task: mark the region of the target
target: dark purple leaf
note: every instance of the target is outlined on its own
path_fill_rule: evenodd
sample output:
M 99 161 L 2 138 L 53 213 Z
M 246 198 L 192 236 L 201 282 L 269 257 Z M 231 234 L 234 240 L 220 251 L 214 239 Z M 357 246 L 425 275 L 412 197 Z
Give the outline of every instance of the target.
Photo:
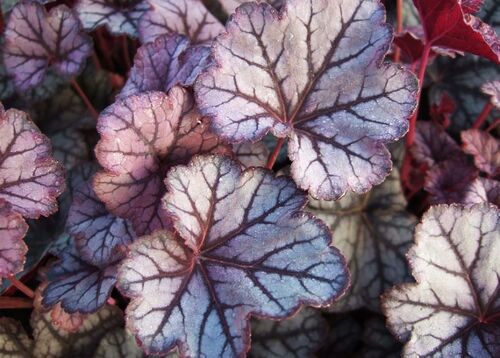
M 500 141 L 486 132 L 476 129 L 470 129 L 461 133 L 461 137 L 464 151 L 474 157 L 474 161 L 477 168 L 482 171 L 493 177 L 500 176 Z
M 478 171 L 464 159 L 458 159 L 450 159 L 432 167 L 427 173 L 425 180 L 424 187 L 431 195 L 431 204 L 445 204 L 458 203 L 463 202 L 467 189 L 478 176 Z
M 128 307 L 128 325 L 148 353 L 166 353 L 177 344 L 183 356 L 243 356 L 249 347 L 250 331 L 247 319 L 249 315 L 278 319 L 292 315 L 302 303 L 323 307 L 344 292 L 349 280 L 344 259 L 335 248 L 329 247 L 331 238 L 327 228 L 318 220 L 302 211 L 306 198 L 288 178 L 275 176 L 269 171 L 259 168 L 250 168 L 243 172 L 235 161 L 223 156 L 196 156 L 188 166 L 177 166 L 169 172 L 166 181 L 169 191 L 165 198 L 166 209 L 173 218 L 180 238 L 168 232 L 159 232 L 134 242 L 128 257 L 120 268 L 119 285 L 123 293 L 133 298 Z
M 175 34 L 166 36 L 159 36 L 154 42 L 148 43 L 139 48 L 134 59 L 134 65 L 131 70 L 129 77 L 125 85 L 120 94 L 121 98 L 142 92 L 156 90 L 167 92 L 176 85 L 191 86 L 199 74 L 203 70 L 211 63 L 210 50 L 209 46 L 189 46 L 189 40 L 184 36 Z
M 384 144 L 396 140 L 405 134 L 408 128 L 407 118 L 412 114 L 416 103 L 417 82 L 411 73 L 394 66 L 381 63 L 392 39 L 392 31 L 385 21 L 385 12 L 381 3 L 362 1 L 345 2 L 320 0 L 309 1 L 289 0 L 279 14 L 274 8 L 266 4 L 247 4 L 239 7 L 226 26 L 226 32 L 216 39 L 213 49 L 216 64 L 198 78 L 195 89 L 201 112 L 211 118 L 214 131 L 231 142 L 256 141 L 270 131 L 277 137 L 289 137 L 288 153 L 292 163 L 292 176 L 301 189 L 308 190 L 313 197 L 329 200 L 340 198 L 348 189 L 362 194 L 384 180 L 391 168 L 390 156 Z
M 125 220 L 108 213 L 104 205 L 96 196 L 89 182 L 85 183 L 75 193 L 66 224 L 68 233 L 74 236 L 77 249 L 84 261 L 99 267 L 106 267 L 109 263 L 117 247 L 125 247 L 133 241 L 136 237 L 130 223 Z
M 340 249 L 347 259 L 352 280 L 351 286 L 344 297 L 332 305 L 328 310 L 336 312 L 352 310 L 365 307 L 375 311 L 379 311 L 379 297 L 382 292 L 397 283 L 408 281 L 409 275 L 405 255 L 413 240 L 413 230 L 417 220 L 414 216 L 405 210 L 407 203 L 401 187 L 398 171 L 394 168 L 392 174 L 379 186 L 374 187 L 369 193 L 362 195 L 350 193 L 340 200 L 335 202 L 311 200 L 309 204 L 310 210 L 330 227 L 333 238 L 333 244 Z
M 0 198 L 11 204 L 13 210 L 28 218 L 37 218 L 41 215 L 47 216 L 57 211 L 57 204 L 56 197 L 64 190 L 64 174 L 62 166 L 51 157 L 51 149 L 49 140 L 39 130 L 24 112 L 13 109 L 5 111 L 0 103 L 0 164 Z
M 210 41 L 222 31 L 223 27 L 220 23 L 207 9 L 201 0 L 149 0 L 152 7 L 145 15 L 141 17 L 139 24 L 139 34 L 140 38 L 143 43 L 154 41 L 158 36 L 177 33 L 187 36 L 192 43 L 201 43 Z
M 21 3 L 13 9 L 5 30 L 4 58 L 6 69 L 12 76 L 16 87 L 21 91 L 38 85 L 43 79 L 49 66 L 62 76 L 73 76 L 79 73 L 86 59 L 91 51 L 91 39 L 82 31 L 78 20 L 70 9 L 63 5 L 53 8 L 48 14 L 42 5 L 34 3 Z
M 23 239 L 28 229 L 28 226 L 20 214 L 13 211 L 11 205 L 0 198 L 0 279 L 9 275 L 17 273 L 23 269 L 26 254 L 28 249 Z
M 500 213 L 498 208 L 490 204 L 480 204 L 470 208 L 442 205 L 431 207 L 423 217 L 422 222 L 416 229 L 415 244 L 408 254 L 409 263 L 417 283 L 397 286 L 383 296 L 383 305 L 390 330 L 401 340 L 407 342 L 402 356 L 430 357 L 435 356 L 449 357 L 453 356 L 494 357 L 500 355 L 500 307 L 499 282 L 500 262 L 498 258 L 500 254 Z
M 481 89 L 483 93 L 489 95 L 490 97 L 490 102 L 498 109 L 500 109 L 500 80 L 495 80 L 497 81 L 488 82 L 483 85 L 482 85 Z
M 256 143 L 249 143 L 235 144 L 233 147 L 233 151 L 236 157 L 241 163 L 244 167 L 259 166 L 265 166 L 267 162 L 269 154 L 269 151 L 265 143 L 261 141 Z
M 462 202 L 466 204 L 486 203 L 488 202 L 500 207 L 500 181 L 494 180 L 479 177 L 472 182 L 466 189 Z
M 431 122 L 418 121 L 417 124 L 417 129 L 413 147 L 411 148 L 411 152 L 414 158 L 421 164 L 426 164 L 429 168 L 448 159 L 455 159 L 463 155 L 459 146 L 454 139 L 449 136 L 443 128 Z
M 157 229 L 170 227 L 170 221 L 166 216 L 160 201 L 166 190 L 163 181 L 167 170 L 174 165 L 188 162 L 193 154 L 211 152 L 227 152 L 226 146 L 221 144 L 219 139 L 208 131 L 205 119 L 200 116 L 196 110 L 190 94 L 179 87 L 174 87 L 168 96 L 160 92 L 150 92 L 129 97 L 124 100 L 119 100 L 101 113 L 97 128 L 102 137 L 96 148 L 96 156 L 105 170 L 97 174 L 94 181 L 94 189 L 98 197 L 103 201 L 110 212 L 131 221 L 137 234 L 142 235 L 150 233 Z
M 147 1 L 141 0 L 79 0 L 75 6 L 75 9 L 85 29 L 92 30 L 104 25 L 109 29 L 111 33 L 118 34 L 126 34 L 134 37 L 138 37 L 137 27 L 140 19 L 150 7 Z
M 21 323 L 11 318 L 2 317 L 0 320 L 0 354 L 4 357 L 17 358 L 30 357 L 33 349 L 33 341 L 26 333 Z
M 321 315 L 320 311 L 306 307 L 293 317 L 282 321 L 253 319 L 251 323 L 252 330 L 252 343 L 249 356 L 253 358 L 268 358 L 295 357 L 297 358 L 310 357 L 323 345 L 328 329 L 328 325 L 325 319 Z
M 60 260 L 53 264 L 50 268 L 47 274 L 48 285 L 44 290 L 42 303 L 44 307 L 52 307 L 59 303 L 64 310 L 69 313 L 91 313 L 96 311 L 105 304 L 116 282 L 117 266 L 123 256 L 120 252 L 116 252 L 108 261 L 106 266 L 97 267 L 85 262 L 75 247 L 72 245 L 62 252 Z

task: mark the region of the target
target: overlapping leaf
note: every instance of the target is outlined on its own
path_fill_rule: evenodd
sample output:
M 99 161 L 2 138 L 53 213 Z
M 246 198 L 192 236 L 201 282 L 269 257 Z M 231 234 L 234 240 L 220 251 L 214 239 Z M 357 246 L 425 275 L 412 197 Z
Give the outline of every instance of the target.
M 237 158 L 245 167 L 258 166 L 265 166 L 269 155 L 269 150 L 264 142 L 259 142 L 255 143 L 246 143 L 238 144 L 234 145 L 233 150 Z
M 391 29 L 385 24 L 385 11 L 380 3 L 373 1 L 314 0 L 310 1 L 292 0 L 287 2 L 280 14 L 268 4 L 248 4 L 240 7 L 227 25 L 225 33 L 217 38 L 213 48 L 216 64 L 198 78 L 195 89 L 202 113 L 213 118 L 213 127 L 217 133 L 231 141 L 256 141 L 270 131 L 278 137 L 291 137 L 288 150 L 292 165 L 292 174 L 297 184 L 315 197 L 326 199 L 340 198 L 348 189 L 362 194 L 383 180 L 391 168 L 389 153 L 383 144 L 400 138 L 408 129 L 407 119 L 414 110 L 417 84 L 413 75 L 394 66 L 380 64 L 392 39 Z
M 174 34 L 172 35 L 165 35 L 157 37 L 154 41 L 146 44 L 139 48 L 134 59 L 134 65 L 131 70 L 127 81 L 120 94 L 121 98 L 142 92 L 155 90 L 167 92 L 176 85 L 191 86 L 201 71 L 205 69 L 211 62 L 210 49 L 208 46 L 190 46 L 189 41 L 185 36 Z
M 311 357 L 323 344 L 328 328 L 327 323 L 319 311 L 311 308 L 305 308 L 292 318 L 283 321 L 261 320 L 252 320 L 251 324 L 252 328 L 252 344 L 249 356 L 254 358 L 289 357 Z
M 250 333 L 247 319 L 250 314 L 271 318 L 283 318 L 292 314 L 302 302 L 317 306 L 325 305 L 344 291 L 348 283 L 348 276 L 343 258 L 336 249 L 329 247 L 330 236 L 328 230 L 320 221 L 301 211 L 306 199 L 288 178 L 276 177 L 266 169 L 252 168 L 242 172 L 240 166 L 229 158 L 218 156 L 197 156 L 186 166 L 177 166 L 170 171 L 166 180 L 169 191 L 165 198 L 166 209 L 175 219 L 175 226 L 180 236 L 167 232 L 158 232 L 135 242 L 128 257 L 120 268 L 119 288 L 132 299 L 127 309 L 129 326 L 148 353 L 166 353 L 177 344 L 183 356 L 243 356 L 249 345 Z
M 200 43 L 210 41 L 222 31 L 223 27 L 220 23 L 207 9 L 201 0 L 149 0 L 152 7 L 145 15 L 141 17 L 139 24 L 139 30 L 140 38 L 143 43 L 154 41 L 158 36 L 163 35 L 177 33 L 187 36 L 192 43 Z
M 0 152 L 0 198 L 11 204 L 13 210 L 28 218 L 37 218 L 41 215 L 48 216 L 57 210 L 56 198 L 62 191 L 64 187 L 64 176 L 62 166 L 51 157 L 51 149 L 49 140 L 43 135 L 24 112 L 13 109 L 5 111 L 0 103 Z
M 0 320 L 0 355 L 4 357 L 17 358 L 25 358 L 30 356 L 33 346 L 33 342 L 25 332 L 20 322 L 10 318 L 2 317 Z
M 247 2 L 249 2 L 245 0 L 220 0 L 221 3 L 223 7 L 227 14 L 231 14 L 235 11 L 237 7 Z M 256 0 L 256 2 L 266 2 L 272 5 L 277 9 L 282 8 L 280 7 L 284 4 L 284 0 Z
M 55 7 L 48 14 L 41 5 L 34 3 L 23 3 L 19 4 L 13 9 L 5 30 L 4 60 L 7 71 L 12 75 L 15 86 L 22 91 L 37 85 L 42 81 L 48 68 L 52 68 L 61 75 L 68 76 L 73 76 L 79 72 L 84 62 L 90 53 L 92 47 L 90 38 L 81 30 L 80 23 L 71 10 L 64 6 Z
M 482 92 L 490 96 L 490 102 L 498 109 L 500 109 L 500 80 L 495 80 L 497 81 L 488 82 L 484 84 L 481 88 Z
M 465 152 L 473 156 L 476 167 L 487 174 L 492 177 L 500 176 L 500 141 L 489 134 L 489 133 L 475 129 L 470 129 L 461 133 L 461 136 L 463 144 L 463 148 Z
M 79 0 L 76 5 L 75 9 L 82 23 L 84 28 L 90 30 L 98 28 L 99 26 L 106 25 L 110 32 L 117 34 L 126 34 L 136 38 L 139 35 L 137 29 L 139 20 L 146 12 L 150 7 L 147 1 L 143 0 Z
M 491 204 L 480 204 L 467 209 L 456 205 L 448 206 L 443 205 L 432 207 L 424 216 L 416 231 L 416 244 L 408 254 L 410 264 L 417 283 L 398 286 L 387 293 L 382 301 L 390 328 L 400 340 L 407 341 L 404 351 L 404 356 L 459 356 L 494 357 L 500 354 L 500 327 L 499 323 L 500 311 L 499 279 L 500 275 L 500 236 L 499 209 Z
M 376 316 L 370 317 L 364 321 L 363 325 L 362 340 L 362 347 L 360 356 L 364 358 L 397 358 L 401 357 L 402 346 L 391 334 L 388 330 L 383 317 Z
M 500 207 L 500 182 L 498 181 L 485 178 L 476 178 L 465 190 L 463 197 L 462 203 L 466 204 L 489 203 L 495 204 L 496 206 Z
M 127 220 L 120 218 L 108 213 L 104 205 L 96 196 L 90 184 L 91 183 L 87 183 L 78 188 L 74 196 L 72 205 L 69 212 L 67 222 L 67 231 L 75 237 L 75 241 L 78 251 L 85 261 L 99 267 L 105 267 L 113 260 L 113 256 L 117 247 L 125 247 L 136 238 L 135 234 L 131 225 Z
M 96 148 L 96 154 L 100 164 L 107 170 L 97 174 L 94 181 L 94 189 L 98 197 L 103 201 L 110 212 L 131 221 L 137 234 L 142 235 L 161 228 L 168 228 L 170 223 L 161 204 L 161 199 L 166 190 L 163 181 L 166 172 L 171 166 L 187 162 L 193 154 L 219 151 L 224 153 L 228 149 L 221 144 L 219 139 L 208 131 L 205 120 L 197 112 L 189 93 L 178 87 L 174 87 L 168 95 L 160 92 L 149 92 L 119 100 L 103 112 L 99 118 L 98 129 L 101 135 L 101 139 Z
M 0 278 L 5 277 L 11 274 L 15 274 L 22 270 L 25 259 L 25 255 L 28 249 L 23 239 L 28 229 L 28 226 L 20 214 L 13 211 L 11 205 L 0 198 L 0 274 Z
M 352 279 L 351 287 L 345 297 L 331 307 L 332 311 L 345 311 L 365 307 L 375 310 L 379 310 L 379 296 L 386 289 L 406 280 L 409 276 L 406 264 L 405 255 L 412 241 L 416 218 L 405 210 L 406 201 L 402 192 L 398 173 L 395 168 L 390 177 L 382 184 L 365 195 L 350 194 L 336 202 L 318 201 L 312 200 L 309 205 L 310 210 L 330 227 L 333 237 L 333 244 L 338 247 L 347 258 Z
M 122 328 L 115 328 L 104 335 L 104 336 L 101 340 L 93 358 L 140 358 L 144 357 L 142 350 L 138 347 L 133 336 L 127 331 Z

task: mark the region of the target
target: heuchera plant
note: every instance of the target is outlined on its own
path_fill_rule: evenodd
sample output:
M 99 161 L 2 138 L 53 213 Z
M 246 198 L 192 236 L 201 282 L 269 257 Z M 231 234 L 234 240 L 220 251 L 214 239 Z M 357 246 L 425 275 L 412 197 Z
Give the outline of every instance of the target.
M 0 353 L 1 357 L 246 357 L 500 357 L 500 39 L 500 2 L 487 0 L 3 0 L 0 5 Z

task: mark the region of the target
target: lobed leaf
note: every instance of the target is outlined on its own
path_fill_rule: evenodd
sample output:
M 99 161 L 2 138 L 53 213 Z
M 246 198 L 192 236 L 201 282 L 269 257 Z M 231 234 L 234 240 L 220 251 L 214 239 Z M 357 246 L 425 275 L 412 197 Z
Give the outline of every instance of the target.
M 347 311 L 365 307 L 375 311 L 379 311 L 379 297 L 382 292 L 395 284 L 408 280 L 409 275 L 406 263 L 405 255 L 412 241 L 416 218 L 404 209 L 407 205 L 401 186 L 398 171 L 394 168 L 391 176 L 383 183 L 364 195 L 349 194 L 336 202 L 310 200 L 309 209 L 329 226 L 333 236 L 333 244 L 338 247 L 347 259 L 352 279 L 351 287 L 343 298 L 330 307 L 330 311 Z
M 118 101 L 101 113 L 97 126 L 101 139 L 96 147 L 96 157 L 105 170 L 98 173 L 94 179 L 94 189 L 99 199 L 103 201 L 110 212 L 131 221 L 135 231 L 139 235 L 148 234 L 158 229 L 171 227 L 170 221 L 161 205 L 161 199 L 167 190 L 162 182 L 168 169 L 177 164 L 186 163 L 194 153 L 223 152 L 228 150 L 215 135 L 208 132 L 206 122 L 198 113 L 188 92 L 175 86 L 168 95 L 160 92 L 150 92 L 129 97 Z
M 452 158 L 456 159 L 464 156 L 459 146 L 452 137 L 449 136 L 443 128 L 431 122 L 418 121 L 416 131 L 413 147 L 411 149 L 411 153 L 415 160 L 421 164 L 426 164 L 429 168 L 444 161 Z
M 64 174 L 62 166 L 51 157 L 51 149 L 49 140 L 39 130 L 26 113 L 13 109 L 5 110 L 0 103 L 0 145 L 0 198 L 6 201 L 11 205 L 13 210 L 28 218 L 37 218 L 41 215 L 48 216 L 58 210 L 56 197 L 61 194 L 64 188 Z
M 70 9 L 63 5 L 54 8 L 48 13 L 40 4 L 29 2 L 20 2 L 12 11 L 5 29 L 4 60 L 6 68 L 13 78 L 14 83 L 18 90 L 24 91 L 39 84 L 43 79 L 49 67 L 53 68 L 58 74 L 70 77 L 79 73 L 85 60 L 90 54 L 92 47 L 91 39 L 81 29 L 79 21 Z
M 500 254 L 500 240 L 499 209 L 493 205 L 481 204 L 467 209 L 456 205 L 442 205 L 431 207 L 416 230 L 415 244 L 407 255 L 417 284 L 404 284 L 392 289 L 384 295 L 383 304 L 389 327 L 400 340 L 407 342 L 404 349 L 403 356 L 457 356 L 494 357 L 500 353 L 499 336 L 499 286 L 500 262 L 497 258 Z
M 134 65 L 131 70 L 127 81 L 120 94 L 121 99 L 140 92 L 153 91 L 160 91 L 169 92 L 175 85 L 187 86 L 191 86 L 201 71 L 205 69 L 211 62 L 210 49 L 208 46 L 190 46 L 189 40 L 185 36 L 174 34 L 170 35 L 159 36 L 155 40 L 140 47 L 134 59 Z
M 481 86 L 481 91 L 485 94 L 489 95 L 490 97 L 490 102 L 498 109 L 500 109 L 500 80 L 496 80 L 496 81 L 487 82 Z
M 125 34 L 134 37 L 138 37 L 138 31 L 137 29 L 140 18 L 151 8 L 147 1 L 141 0 L 79 0 L 74 8 L 79 17 L 84 29 L 92 30 L 104 25 L 108 28 L 111 33 L 116 34 Z
M 313 197 L 327 200 L 338 199 L 349 189 L 361 194 L 384 180 L 391 167 L 390 156 L 384 144 L 399 139 L 408 129 L 407 119 L 413 112 L 416 102 L 417 82 L 412 74 L 395 66 L 381 63 L 392 39 L 392 32 L 385 22 L 385 11 L 378 1 L 313 0 L 309 2 L 290 0 L 279 13 L 268 4 L 247 4 L 239 7 L 226 26 L 226 31 L 215 40 L 213 51 L 216 63 L 196 81 L 195 90 L 201 112 L 212 119 L 212 125 L 216 133 L 232 142 L 256 141 L 270 131 L 277 137 L 289 137 L 288 155 L 292 161 L 292 176 L 301 189 L 308 190 Z
M 192 43 L 201 43 L 210 41 L 222 31 L 223 27 L 219 22 L 207 9 L 201 0 L 149 0 L 152 8 L 141 17 L 139 24 L 139 33 L 141 41 L 145 43 L 153 41 L 159 36 L 177 33 L 187 36 Z
M 492 177 L 500 176 L 500 141 L 486 132 L 476 129 L 470 129 L 461 133 L 461 137 L 463 144 L 463 150 L 467 153 L 473 156 L 476 167 Z
M 165 353 L 177 345 L 182 356 L 243 356 L 249 347 L 250 332 L 247 320 L 249 315 L 265 318 L 284 318 L 293 314 L 302 303 L 321 306 L 340 296 L 347 286 L 349 280 L 344 259 L 336 249 L 329 247 L 330 236 L 326 227 L 318 220 L 300 210 L 305 205 L 305 198 L 290 180 L 283 177 L 275 177 L 269 170 L 250 168 L 243 172 L 237 163 L 228 158 L 219 156 L 197 156 L 186 166 L 177 166 L 170 171 L 166 180 L 169 191 L 165 198 L 166 211 L 173 216 L 179 236 L 165 231 L 141 238 L 132 245 L 129 255 L 120 268 L 119 285 L 123 293 L 133 299 L 127 309 L 128 325 L 148 353 Z

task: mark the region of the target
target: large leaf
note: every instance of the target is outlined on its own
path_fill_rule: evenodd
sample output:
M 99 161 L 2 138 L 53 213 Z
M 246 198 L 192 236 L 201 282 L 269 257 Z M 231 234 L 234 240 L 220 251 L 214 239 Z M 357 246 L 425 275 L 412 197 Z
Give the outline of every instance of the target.
M 139 24 L 139 32 L 140 38 L 143 43 L 154 41 L 158 36 L 163 35 L 177 33 L 187 36 L 191 42 L 196 43 L 208 42 L 214 38 L 223 30 L 223 26 L 219 22 L 207 9 L 201 0 L 149 0 L 152 7 L 145 15 L 141 17 Z
M 140 17 L 150 8 L 148 1 L 140 0 L 80 0 L 76 4 L 75 9 L 85 29 L 91 30 L 103 25 L 106 25 L 110 32 L 116 34 L 126 34 L 135 37 L 138 35 L 137 28 Z
M 28 229 L 28 226 L 20 214 L 13 211 L 11 205 L 0 198 L 0 200 L 0 277 L 0 283 L 2 277 L 6 277 L 11 274 L 15 274 L 22 270 L 25 259 L 25 255 L 28 249 L 23 239 Z
M 17 358 L 25 358 L 30 356 L 33 346 L 33 342 L 25 332 L 20 322 L 10 318 L 1 317 L 0 320 L 0 354 L 2 357 Z
M 0 145 L 0 198 L 10 203 L 13 209 L 27 218 L 37 218 L 41 215 L 47 216 L 57 211 L 57 204 L 56 197 L 64 190 L 64 176 L 63 169 L 59 163 L 51 157 L 51 149 L 49 141 L 23 111 L 12 109 L 5 111 L 0 103 Z
M 65 6 L 59 6 L 52 9 L 48 14 L 41 4 L 22 2 L 14 8 L 9 18 L 5 31 L 4 58 L 6 69 L 12 76 L 16 87 L 22 91 L 39 84 L 43 79 L 48 68 L 52 67 L 58 73 L 65 76 L 74 76 L 80 71 L 84 62 L 92 50 L 91 39 L 82 31 L 78 20 L 72 11 Z
M 194 82 L 200 72 L 211 63 L 210 50 L 209 46 L 189 46 L 189 41 L 185 36 L 174 34 L 175 35 L 160 36 L 156 38 L 154 42 L 148 43 L 139 48 L 134 59 L 134 65 L 131 70 L 127 81 L 120 94 L 121 98 L 142 92 L 155 90 L 167 92 L 176 85 L 191 86 Z
M 213 129 L 220 135 L 234 142 L 259 140 L 269 131 L 279 137 L 290 137 L 288 151 L 292 164 L 292 175 L 299 187 L 310 192 L 313 197 L 330 200 L 339 198 L 349 189 L 361 194 L 384 180 L 391 167 L 390 156 L 384 144 L 400 138 L 408 129 L 407 119 L 413 111 L 416 101 L 417 82 L 412 74 L 395 66 L 381 63 L 392 39 L 392 31 L 385 22 L 385 12 L 382 5 L 375 1 L 315 0 L 311 1 L 289 0 L 279 14 L 268 4 L 247 4 L 239 7 L 226 26 L 227 32 L 217 38 L 213 48 L 216 64 L 198 78 L 195 88 L 198 103 L 203 114 L 213 118 Z
M 454 356 L 495 357 L 500 354 L 500 297 L 499 292 L 500 258 L 500 236 L 499 209 L 493 205 L 483 204 L 467 208 L 456 205 L 448 206 L 442 205 L 433 207 L 422 217 L 422 222 L 416 229 L 416 244 L 410 251 L 408 256 L 412 271 L 417 283 L 398 286 L 387 293 L 383 299 L 383 304 L 390 328 L 400 340 L 407 341 L 404 351 L 404 356 Z
M 263 320 L 254 319 L 251 324 L 252 328 L 252 344 L 250 352 L 250 357 L 259 358 L 269 358 L 294 357 L 298 358 L 307 357 L 311 357 L 323 344 L 328 328 L 327 323 L 319 311 L 312 308 L 305 308 L 293 317 L 283 321 Z
M 404 282 L 409 276 L 405 256 L 413 237 L 413 229 L 417 219 L 405 210 L 406 201 L 401 188 L 399 175 L 394 168 L 392 175 L 382 184 L 364 195 L 350 194 L 336 202 L 320 201 L 312 200 L 309 205 L 312 212 L 321 219 L 330 227 L 333 237 L 333 244 L 338 247 L 347 258 L 352 279 L 352 285 L 345 297 L 331 307 L 332 311 L 345 311 L 365 307 L 375 310 L 379 310 L 379 297 L 382 292 L 396 283 Z
M 329 247 L 331 238 L 327 228 L 312 216 L 300 211 L 306 199 L 290 180 L 284 177 L 276 177 L 269 171 L 259 168 L 250 168 L 243 172 L 237 163 L 228 158 L 219 156 L 197 156 L 186 166 L 177 166 L 170 171 L 166 180 L 169 191 L 165 198 L 166 209 L 175 219 L 175 226 L 180 236 L 166 232 L 158 232 L 135 242 L 119 273 L 119 288 L 133 299 L 127 309 L 129 326 L 148 353 L 166 353 L 177 344 L 183 356 L 243 356 L 249 347 L 250 329 L 247 319 L 249 315 L 271 318 L 284 318 L 294 313 L 302 303 L 323 307 L 344 292 L 349 280 L 344 259 L 336 249 Z
M 105 170 L 97 174 L 94 181 L 94 189 L 97 195 L 105 204 L 108 210 L 115 215 L 129 219 L 138 235 L 150 233 L 157 229 L 170 227 L 170 223 L 161 204 L 161 199 L 166 190 L 163 181 L 166 172 L 171 166 L 188 161 L 193 154 L 215 151 L 226 151 L 225 146 L 221 146 L 219 139 L 208 131 L 205 121 L 198 113 L 188 92 L 175 86 L 168 96 L 160 92 L 150 92 L 134 96 L 118 101 L 101 113 L 97 126 L 101 139 L 96 148 L 96 156 Z
M 486 132 L 475 129 L 470 129 L 461 133 L 464 151 L 474 157 L 474 161 L 477 168 L 492 177 L 500 176 L 500 141 L 496 138 Z

